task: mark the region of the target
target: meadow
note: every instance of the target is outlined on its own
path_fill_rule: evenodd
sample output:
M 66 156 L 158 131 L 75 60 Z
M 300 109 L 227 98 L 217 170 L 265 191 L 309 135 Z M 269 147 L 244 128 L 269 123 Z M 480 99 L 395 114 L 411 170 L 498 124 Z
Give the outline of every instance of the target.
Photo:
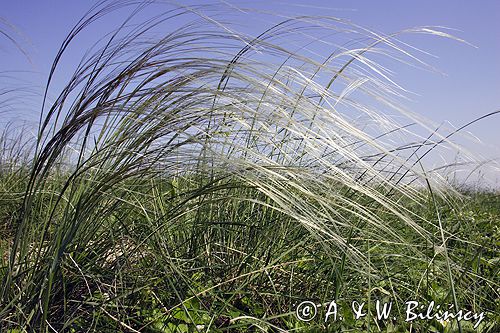
M 450 140 L 474 122 L 497 118 L 497 110 L 454 130 L 434 129 L 399 106 L 406 93 L 389 70 L 391 63 L 428 67 L 404 40 L 404 35 L 425 34 L 430 38 L 459 39 L 440 28 L 425 27 L 384 35 L 335 17 L 290 17 L 254 36 L 239 32 L 220 16 L 227 12 L 211 5 L 169 7 L 137 25 L 127 23 L 147 5 L 133 1 L 105 1 L 92 8 L 75 26 L 57 52 L 40 107 L 40 121 L 32 137 L 26 128 L 14 125 L 4 127 L 0 139 L 0 332 L 477 332 L 500 332 L 499 272 L 500 234 L 500 193 L 465 184 L 426 166 L 424 159 L 444 149 L 459 149 Z M 76 43 L 79 34 L 97 21 L 124 7 L 132 13 L 117 30 L 102 36 L 91 51 L 81 50 L 81 61 L 62 89 L 54 92 L 51 84 L 68 47 Z M 407 301 L 438 305 L 449 311 L 485 315 L 462 320 L 431 318 L 407 320 Z M 390 318 L 378 319 L 376 302 L 393 302 Z M 306 300 L 316 305 L 315 318 L 300 318 L 311 313 L 297 308 Z M 364 304 L 363 315 L 356 319 L 352 304 Z M 16 37 L 4 30 L 2 44 L 10 44 Z M 326 315 L 333 300 L 337 306 L 337 318 Z M 181 16 L 186 23 L 175 29 L 168 24 Z M 8 96 L 9 87 L 1 87 L 0 98 Z

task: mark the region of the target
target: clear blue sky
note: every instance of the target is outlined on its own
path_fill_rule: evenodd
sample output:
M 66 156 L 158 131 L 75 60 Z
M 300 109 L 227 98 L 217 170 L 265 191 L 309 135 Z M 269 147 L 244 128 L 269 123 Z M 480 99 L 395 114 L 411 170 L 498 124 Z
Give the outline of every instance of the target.
M 375 30 L 387 33 L 417 26 L 436 25 L 459 29 L 453 33 L 478 47 L 476 48 L 450 40 L 435 37 L 415 38 L 415 45 L 435 55 L 440 58 L 425 57 L 424 59 L 447 75 L 396 66 L 398 83 L 418 95 L 409 96 L 414 100 L 405 105 L 411 110 L 438 123 L 447 120 L 457 127 L 486 113 L 500 109 L 500 1 L 431 1 L 427 0 L 411 1 L 336 1 L 317 0 L 271 1 L 228 1 L 230 4 L 273 11 L 278 14 L 313 14 L 330 15 L 349 19 L 355 23 Z M 58 47 L 70 29 L 95 1 L 39 0 L 21 0 L 17 1 L 3 1 L 0 5 L 0 17 L 14 25 L 29 42 L 19 40 L 31 57 L 31 64 L 4 38 L 0 37 L 0 71 L 11 70 L 27 70 L 31 73 L 15 74 L 36 90 L 43 85 Z M 500 115 L 469 127 L 471 132 L 486 143 L 487 147 L 472 144 L 468 147 L 487 157 L 496 158 L 500 157 Z M 102 31 L 108 31 L 117 26 L 123 16 L 117 14 L 101 21 L 80 38 L 70 51 L 69 56 L 61 68 L 69 76 L 80 57 Z M 32 101 L 27 99 L 25 108 L 19 111 L 20 117 L 28 120 L 35 114 L 38 98 L 34 96 Z M 257 26 L 249 28 L 257 33 L 263 31 L 267 26 L 259 18 Z M 54 87 L 64 86 L 64 78 L 58 78 Z M 250 19 L 246 24 L 253 24 Z

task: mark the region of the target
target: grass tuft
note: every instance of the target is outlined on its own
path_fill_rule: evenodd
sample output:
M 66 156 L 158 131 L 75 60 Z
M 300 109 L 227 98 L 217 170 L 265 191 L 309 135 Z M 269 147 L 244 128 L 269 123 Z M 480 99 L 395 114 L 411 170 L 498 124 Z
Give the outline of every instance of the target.
M 441 29 L 425 27 L 384 36 L 335 17 L 289 17 L 255 37 L 241 33 L 219 16 L 229 11 L 224 5 L 166 6 L 149 19 L 134 23 L 153 3 L 130 1 L 105 1 L 92 8 L 68 34 L 56 56 L 46 86 L 35 140 L 6 128 L 0 138 L 1 295 L 0 326 L 8 332 L 34 331 L 41 332 L 121 331 L 144 332 L 242 332 L 251 330 L 273 332 L 329 330 L 444 332 L 469 329 L 466 323 L 427 321 L 407 323 L 400 321 L 373 322 L 374 306 L 366 319 L 355 320 L 346 312 L 344 321 L 302 323 L 295 316 L 295 307 L 305 299 L 325 304 L 334 299 L 348 309 L 351 300 L 393 299 L 401 305 L 408 299 L 445 304 L 488 314 L 479 331 L 493 333 L 498 326 L 498 193 L 460 193 L 426 167 L 424 157 L 449 144 L 450 136 L 431 129 L 426 135 L 416 134 L 429 128 L 397 106 L 406 93 L 386 65 L 397 61 L 426 67 L 403 40 L 405 34 L 414 33 L 457 39 Z M 51 100 L 48 96 L 60 63 L 85 28 L 121 9 L 131 13 L 120 27 L 100 40 L 82 60 L 63 89 Z M 169 26 L 180 18 L 186 23 L 177 28 Z M 398 318 L 405 317 L 402 305 L 397 306 Z

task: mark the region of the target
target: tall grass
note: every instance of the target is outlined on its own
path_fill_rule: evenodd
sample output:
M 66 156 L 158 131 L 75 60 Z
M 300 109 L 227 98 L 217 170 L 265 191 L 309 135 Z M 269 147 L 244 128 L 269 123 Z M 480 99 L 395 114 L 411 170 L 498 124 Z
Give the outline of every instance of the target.
M 469 259 L 479 260 L 486 250 L 496 256 L 498 251 L 457 235 L 463 223 L 444 220 L 443 211 L 460 210 L 462 198 L 421 166 L 422 157 L 446 143 L 446 136 L 430 130 L 428 138 L 415 135 L 416 121 L 410 118 L 397 123 L 387 110 L 403 112 L 396 104 L 405 92 L 382 64 L 389 60 L 423 65 L 400 39 L 402 33 L 421 33 L 451 38 L 446 32 L 425 27 L 385 36 L 333 17 L 289 17 L 255 37 L 236 32 L 232 26 L 217 17 L 218 6 L 172 6 L 138 25 L 132 24 L 134 17 L 147 7 L 147 3 L 105 1 L 93 7 L 71 31 L 58 52 L 48 79 L 37 136 L 29 151 L 29 158 L 20 164 L 8 157 L 12 169 L 4 171 L 7 162 L 2 158 L 2 217 L 6 226 L 2 241 L 1 296 L 0 319 L 5 329 L 42 332 L 85 331 L 243 331 L 250 330 L 285 331 L 309 327 L 294 318 L 295 305 L 305 298 L 326 301 L 370 298 L 381 292 L 397 299 L 429 299 L 495 312 L 491 293 L 498 294 L 498 280 L 490 273 L 469 268 Z M 104 37 L 83 60 L 53 102 L 48 97 L 59 63 L 82 30 L 110 12 L 125 8 L 132 13 L 120 28 Z M 152 33 L 181 17 L 187 23 L 158 37 Z M 376 329 L 370 319 L 351 327 Z M 409 329 L 425 332 L 430 324 L 421 323 Z M 317 48 L 328 49 L 326 58 L 314 53 Z M 0 140 L 8 146 L 8 133 Z

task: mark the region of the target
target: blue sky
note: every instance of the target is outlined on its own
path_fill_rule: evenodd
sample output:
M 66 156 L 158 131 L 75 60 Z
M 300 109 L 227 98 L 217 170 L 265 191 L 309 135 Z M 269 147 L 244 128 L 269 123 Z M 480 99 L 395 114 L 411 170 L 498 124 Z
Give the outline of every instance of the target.
M 405 104 L 410 110 L 436 122 L 449 121 L 457 127 L 484 114 L 500 109 L 500 26 L 500 1 L 344 1 L 296 0 L 292 1 L 228 1 L 228 3 L 243 7 L 251 7 L 285 15 L 303 14 L 330 15 L 345 18 L 365 27 L 387 33 L 418 26 L 436 25 L 459 29 L 452 33 L 478 47 L 473 47 L 455 41 L 426 36 L 412 38 L 411 43 L 439 57 L 422 57 L 446 75 L 396 65 L 398 83 L 416 94 Z M 58 47 L 70 29 L 95 1 L 35 0 L 3 1 L 0 7 L 0 17 L 15 26 L 21 37 L 19 41 L 30 56 L 31 63 L 4 38 L 0 38 L 0 71 L 25 71 L 13 75 L 35 91 L 39 91 L 43 85 Z M 483 142 L 484 147 L 470 142 L 467 147 L 487 158 L 500 158 L 500 115 L 481 122 L 468 129 Z M 99 22 L 79 38 L 60 69 L 69 76 L 82 55 L 100 33 L 115 28 L 124 17 L 124 11 Z M 255 14 L 246 24 L 249 31 L 262 32 L 274 20 L 268 16 Z M 35 95 L 32 100 L 26 100 L 24 108 L 13 110 L 21 118 L 30 121 L 36 113 L 39 100 Z M 60 75 L 55 82 L 54 88 L 64 87 L 64 75 Z M 190 3 L 209 3 L 200 1 L 190 1 Z M 276 23 L 280 18 L 273 18 Z

